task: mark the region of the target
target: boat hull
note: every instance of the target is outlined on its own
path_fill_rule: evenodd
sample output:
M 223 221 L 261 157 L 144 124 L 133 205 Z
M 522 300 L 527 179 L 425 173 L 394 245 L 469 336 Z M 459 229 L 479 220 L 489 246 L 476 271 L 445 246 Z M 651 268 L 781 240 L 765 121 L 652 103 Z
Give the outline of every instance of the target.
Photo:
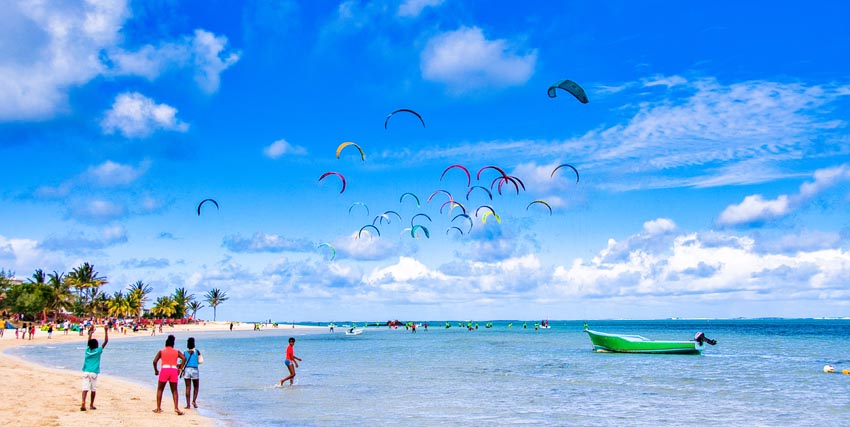
M 600 352 L 631 353 L 658 354 L 700 354 L 704 348 L 704 344 L 693 341 L 664 341 L 652 340 L 636 335 L 622 335 L 612 334 L 589 330 L 584 330 L 589 336 L 593 345 L 593 351 Z

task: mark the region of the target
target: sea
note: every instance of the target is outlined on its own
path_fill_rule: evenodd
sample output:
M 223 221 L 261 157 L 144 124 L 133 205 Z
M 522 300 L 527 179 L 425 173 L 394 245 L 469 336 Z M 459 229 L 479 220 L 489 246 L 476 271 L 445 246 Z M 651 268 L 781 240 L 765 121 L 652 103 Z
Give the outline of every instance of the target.
M 613 320 L 587 322 L 593 331 L 641 335 L 651 339 L 689 340 L 699 331 L 718 342 L 699 355 L 655 355 L 595 353 L 580 321 L 550 321 L 551 328 L 534 330 L 534 321 L 495 321 L 490 329 L 482 319 L 475 330 L 459 327 L 458 322 L 430 321 L 428 331 L 420 326 L 416 331 L 369 326 L 362 335 L 347 336 L 340 321 L 332 334 L 328 328 L 296 336 L 291 329 L 267 327 L 259 331 L 205 332 L 193 334 L 206 362 L 201 367 L 199 406 L 202 414 L 217 419 L 220 425 L 245 426 L 597 426 L 850 426 L 850 375 L 823 373 L 824 364 L 850 370 L 850 319 L 672 319 L 651 321 Z M 102 358 L 102 373 L 150 386 L 153 406 L 156 380 L 150 363 L 155 354 L 164 344 L 165 336 L 111 341 Z M 8 352 L 50 367 L 80 371 L 84 346 L 77 344 L 16 347 Z M 293 386 L 277 384 L 285 374 L 284 353 L 289 336 L 296 337 L 295 354 L 303 359 Z M 178 349 L 184 349 L 189 332 L 176 332 Z M 184 405 L 183 384 L 179 384 L 180 400 Z

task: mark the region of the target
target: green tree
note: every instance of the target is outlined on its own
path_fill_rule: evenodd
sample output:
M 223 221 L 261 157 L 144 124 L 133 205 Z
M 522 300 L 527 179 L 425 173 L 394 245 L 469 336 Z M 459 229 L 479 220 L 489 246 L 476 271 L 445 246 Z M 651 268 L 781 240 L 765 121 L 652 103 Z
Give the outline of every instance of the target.
M 54 315 L 54 317 L 58 316 L 61 312 L 65 311 L 73 306 L 73 295 L 68 284 L 65 281 L 64 273 L 59 273 L 55 271 L 48 275 L 48 280 L 47 285 L 49 290 L 49 294 L 46 301 L 47 307 Z
M 135 311 L 137 318 L 141 318 L 144 311 L 144 305 L 148 300 L 148 296 L 152 291 L 152 287 L 139 280 L 128 287 L 127 297 L 130 301 L 132 306 Z
M 188 311 L 188 307 L 190 303 L 194 301 L 194 295 L 188 293 L 185 288 L 181 288 L 176 289 L 172 298 L 176 304 L 176 311 L 174 314 L 174 318 L 185 318 Z
M 116 291 L 109 300 L 107 307 L 107 312 L 110 316 L 123 318 L 134 314 L 134 308 L 131 306 L 130 301 L 121 291 Z
M 28 282 L 19 284 L 13 284 L 6 293 L 9 307 L 13 312 L 35 317 L 43 312 L 45 305 L 45 288 L 37 283 Z
M 152 314 L 159 317 L 169 317 L 173 316 L 176 311 L 177 305 L 175 301 L 169 296 L 162 296 L 157 299 L 154 305 L 151 310 Z
M 189 303 L 188 308 L 192 313 L 192 319 L 195 320 L 197 319 L 196 312 L 205 307 L 202 302 L 193 300 Z
M 70 286 L 77 290 L 78 298 L 78 311 L 82 314 L 94 314 L 96 304 L 92 304 L 93 300 L 98 294 L 100 287 L 108 283 L 106 278 L 100 277 L 91 264 L 87 262 L 71 271 L 66 277 L 66 280 Z
M 226 296 L 226 292 L 222 291 L 217 288 L 215 288 L 207 292 L 205 301 L 214 309 L 214 321 L 216 320 L 216 316 L 217 306 L 230 298 Z

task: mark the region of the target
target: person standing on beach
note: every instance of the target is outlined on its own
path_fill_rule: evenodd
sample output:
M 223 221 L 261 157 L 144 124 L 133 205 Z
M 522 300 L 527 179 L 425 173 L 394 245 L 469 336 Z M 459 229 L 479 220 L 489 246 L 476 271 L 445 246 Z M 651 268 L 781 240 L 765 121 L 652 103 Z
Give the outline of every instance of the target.
M 196 402 L 199 390 L 199 365 L 201 361 L 201 354 L 199 350 L 195 349 L 195 339 L 191 336 L 187 341 L 186 363 L 182 371 L 185 385 L 185 390 L 186 404 L 185 409 L 190 409 L 190 395 L 192 396 L 191 403 L 194 408 L 198 407 Z M 194 384 L 194 391 L 192 388 Z
M 294 378 L 296 375 L 295 368 L 298 367 L 298 362 L 303 360 L 295 356 L 294 351 L 295 338 L 290 337 L 288 341 L 288 346 L 286 350 L 285 363 L 289 371 L 290 375 L 280 380 L 280 385 L 283 386 L 286 381 L 289 380 L 291 386 L 294 382 Z
M 99 347 L 97 339 L 92 338 L 94 330 L 90 330 L 88 342 L 82 369 L 83 373 L 82 386 L 82 400 L 80 410 L 86 412 L 86 400 L 89 390 L 91 393 L 89 408 L 96 411 L 94 404 L 96 392 L 96 386 L 97 378 L 100 372 L 100 365 L 102 353 L 108 343 L 108 328 L 104 327 L 105 336 L 103 344 Z
M 180 415 L 184 414 L 179 408 L 177 384 L 179 373 L 186 361 L 184 354 L 174 348 L 175 339 L 174 335 L 168 335 L 165 343 L 165 347 L 158 352 L 153 360 L 153 364 L 155 375 L 158 375 L 157 400 L 157 408 L 152 412 L 157 413 L 162 413 L 161 404 L 162 396 L 166 383 L 170 384 L 173 399 L 175 414 Z M 158 368 L 157 362 L 162 361 L 162 365 Z

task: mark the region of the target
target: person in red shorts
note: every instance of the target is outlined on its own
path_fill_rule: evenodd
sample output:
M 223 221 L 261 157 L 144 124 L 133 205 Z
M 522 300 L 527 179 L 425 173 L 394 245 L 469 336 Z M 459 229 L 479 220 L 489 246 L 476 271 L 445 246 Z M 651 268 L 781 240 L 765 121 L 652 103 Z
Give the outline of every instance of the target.
M 179 409 L 177 385 L 179 373 L 186 361 L 184 354 L 174 348 L 175 338 L 173 335 L 169 335 L 166 340 L 164 348 L 158 351 L 153 361 L 155 375 L 158 375 L 157 400 L 157 408 L 152 412 L 157 413 L 162 413 L 161 404 L 162 396 L 166 383 L 169 383 L 173 399 L 175 414 L 180 415 L 185 414 Z M 158 368 L 158 361 L 161 361 L 161 367 Z

